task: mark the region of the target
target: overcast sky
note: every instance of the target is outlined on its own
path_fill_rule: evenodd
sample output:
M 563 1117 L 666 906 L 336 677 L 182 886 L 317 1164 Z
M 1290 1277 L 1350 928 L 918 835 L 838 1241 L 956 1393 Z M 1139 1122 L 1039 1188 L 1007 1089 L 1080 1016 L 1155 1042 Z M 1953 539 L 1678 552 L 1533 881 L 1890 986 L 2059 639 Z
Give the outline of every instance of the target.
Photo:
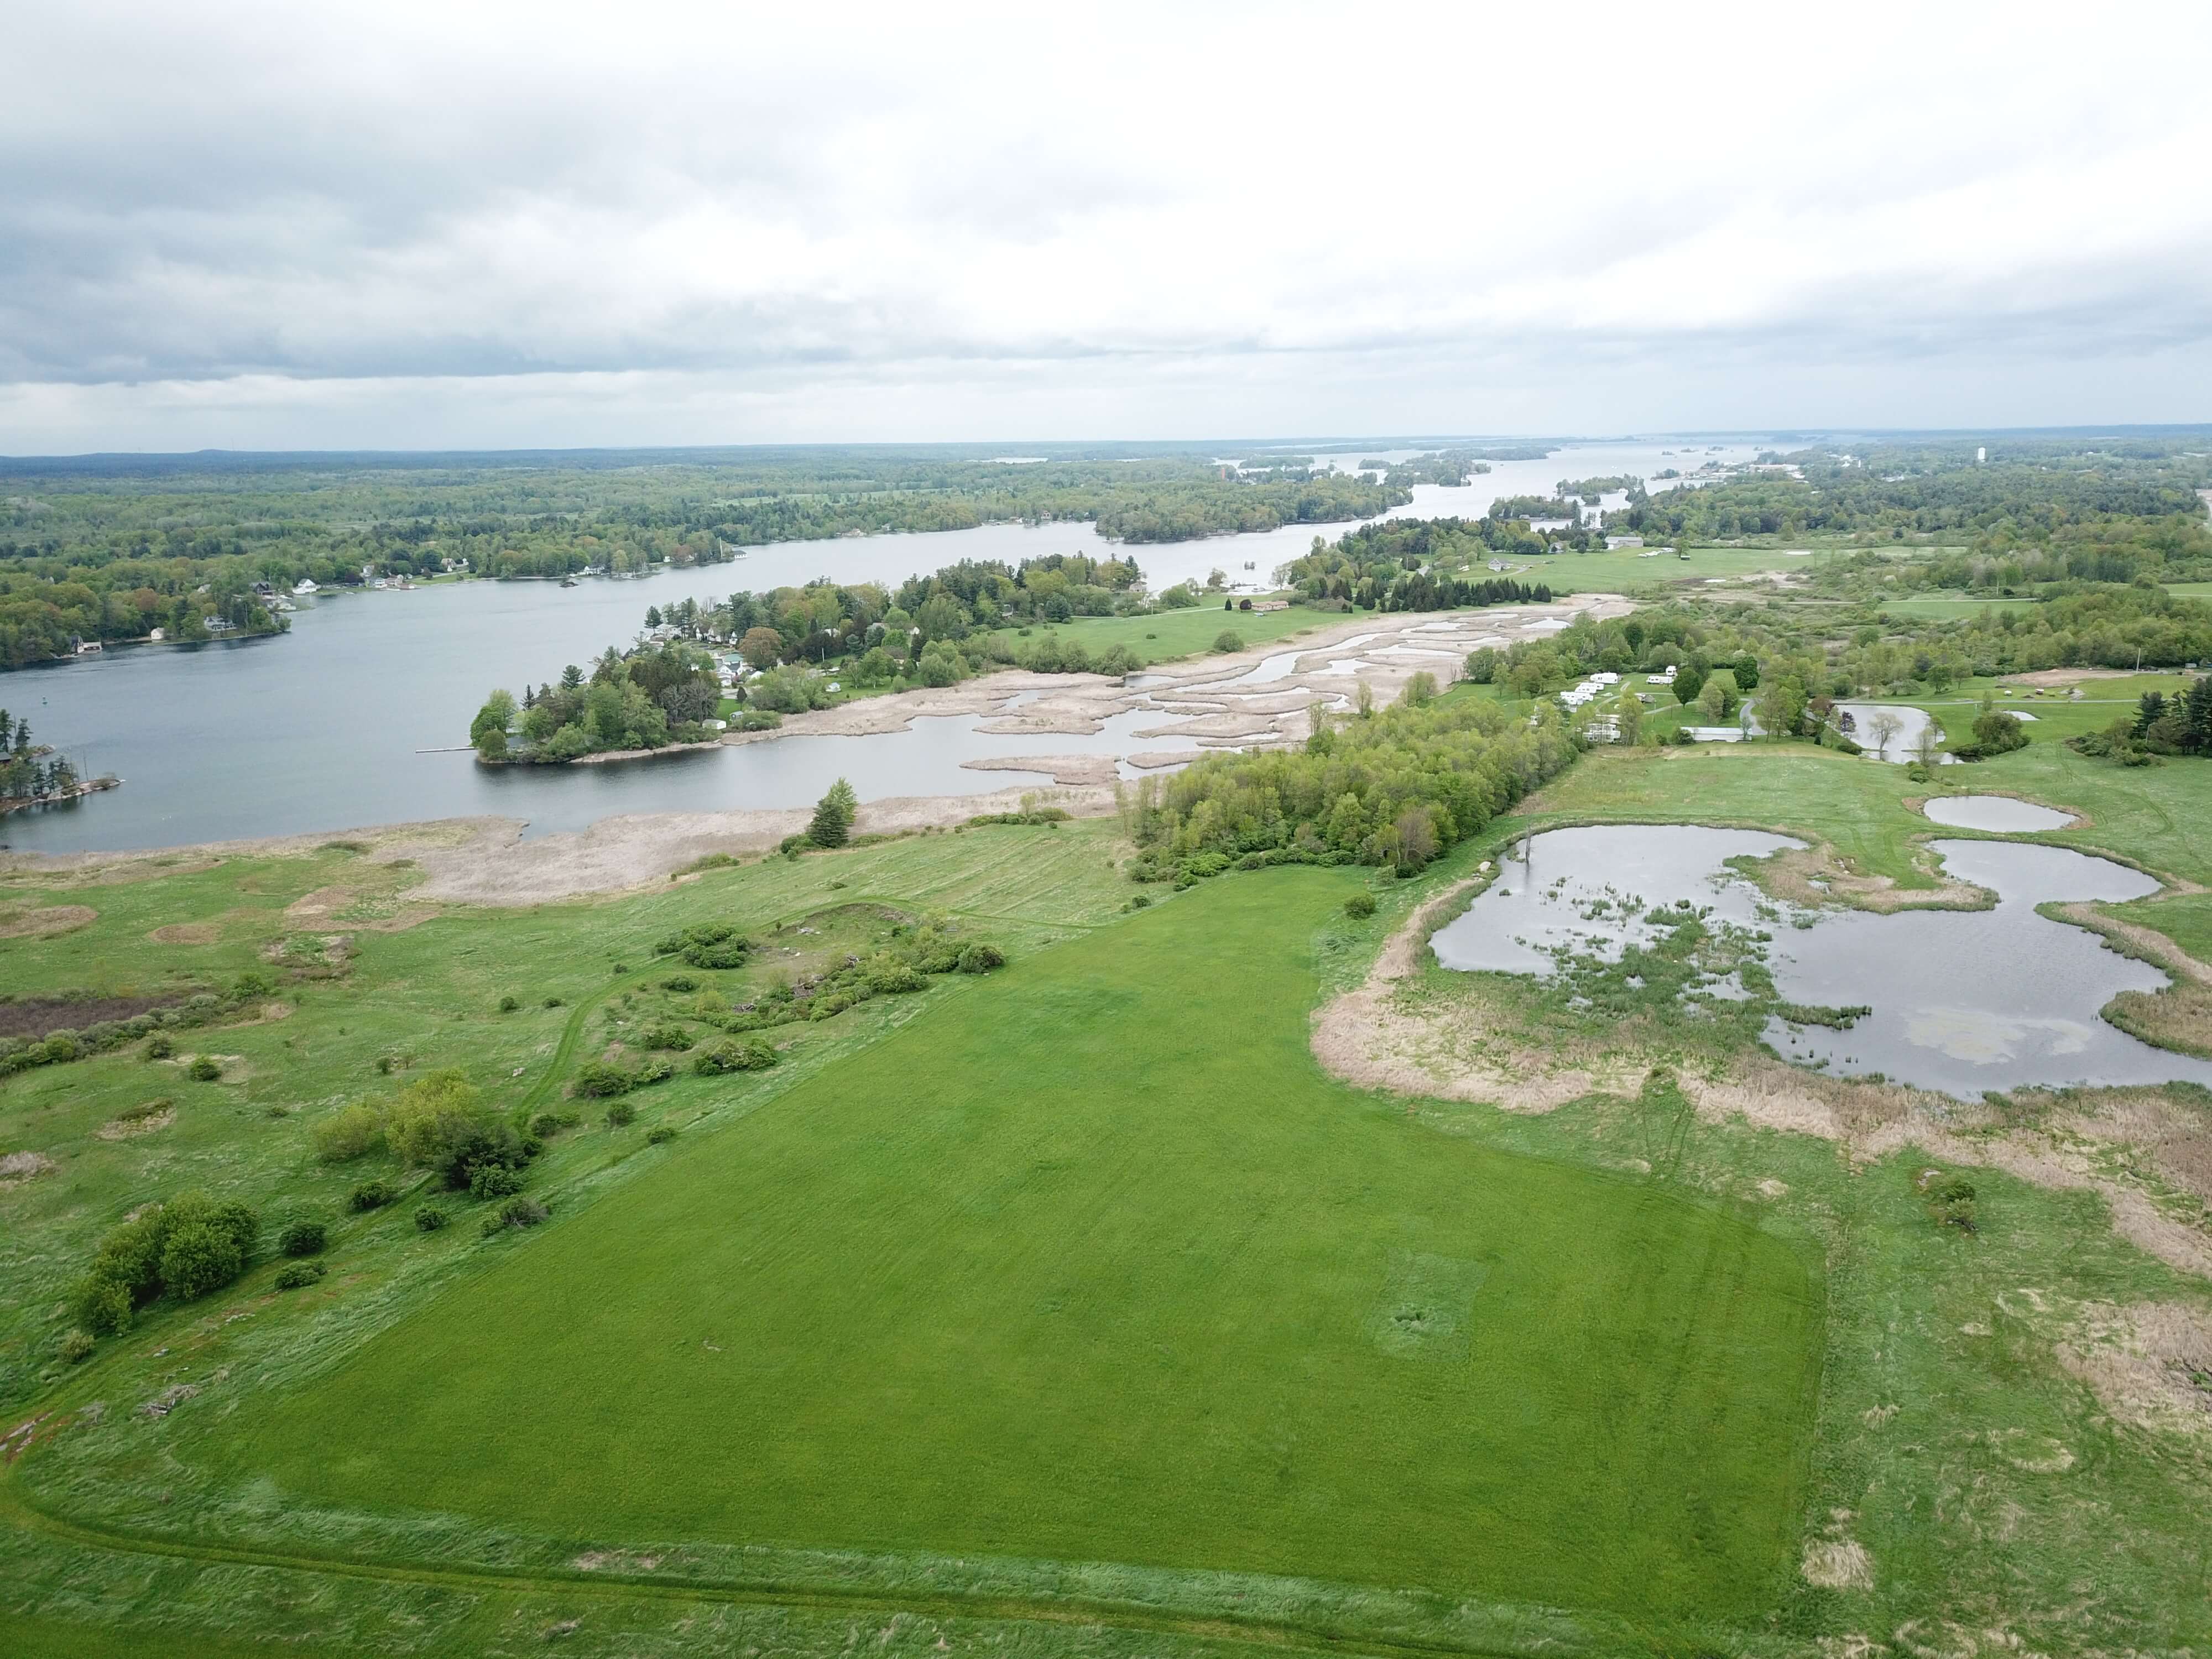
M 0 452 L 1513 432 L 2212 421 L 2212 4 L 1614 5 L 942 7 L 339 3 L 40 4 L 8 5 L 0 170 Z

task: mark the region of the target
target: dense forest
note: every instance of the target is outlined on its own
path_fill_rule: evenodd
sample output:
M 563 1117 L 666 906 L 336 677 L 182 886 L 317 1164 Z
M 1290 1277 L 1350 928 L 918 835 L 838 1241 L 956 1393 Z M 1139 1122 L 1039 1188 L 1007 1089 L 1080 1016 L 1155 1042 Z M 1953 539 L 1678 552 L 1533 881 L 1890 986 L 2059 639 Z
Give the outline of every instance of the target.
M 1002 521 L 1090 520 L 1103 536 L 1137 545 L 1368 517 L 1410 500 L 1410 486 L 1328 472 L 1249 476 L 1194 451 L 1168 447 L 1130 453 L 1078 450 L 1017 465 L 969 450 L 818 449 L 635 453 L 621 456 L 100 458 L 72 462 L 0 462 L 0 665 L 16 666 L 67 653 L 76 641 L 145 639 L 155 627 L 178 641 L 283 627 L 278 599 L 304 578 L 325 587 L 454 572 L 507 579 L 717 562 L 747 545 L 878 532 L 951 530 Z
M 1308 604 L 1395 611 L 1516 602 L 1548 602 L 1553 595 L 1547 585 L 1449 575 L 1446 570 L 1547 550 L 1544 541 L 1532 533 L 1525 521 L 1489 517 L 1482 519 L 1393 520 L 1358 526 L 1333 544 L 1316 538 L 1308 553 L 1280 568 L 1276 577 Z

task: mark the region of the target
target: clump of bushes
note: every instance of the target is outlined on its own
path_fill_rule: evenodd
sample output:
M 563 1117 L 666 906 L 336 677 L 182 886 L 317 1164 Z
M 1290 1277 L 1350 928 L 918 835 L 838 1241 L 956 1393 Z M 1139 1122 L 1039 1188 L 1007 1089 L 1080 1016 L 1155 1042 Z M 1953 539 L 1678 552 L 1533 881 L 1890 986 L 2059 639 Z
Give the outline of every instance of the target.
M 326 1229 L 322 1222 L 304 1218 L 295 1218 L 285 1225 L 279 1234 L 277 1243 L 280 1252 L 289 1257 L 303 1257 L 316 1255 L 325 1249 L 326 1242 Z
M 471 1170 L 467 1188 L 472 1199 L 480 1201 L 510 1196 L 522 1190 L 523 1178 L 519 1170 L 501 1164 L 489 1163 L 477 1165 Z
M 1072 821 L 1071 815 L 1066 810 L 1055 807 L 1047 807 L 1000 813 L 976 815 L 967 820 L 967 827 L 1054 824 Z
M 676 1137 L 677 1132 L 673 1127 L 664 1124 L 656 1126 L 648 1131 L 645 1138 L 648 1145 L 661 1145 L 672 1140 Z
M 401 1091 L 391 1111 L 388 1136 L 392 1149 L 410 1165 L 434 1170 L 450 1190 L 473 1190 L 478 1170 L 495 1168 L 520 1171 L 534 1154 L 533 1146 L 484 1108 L 478 1091 L 457 1071 L 442 1069 L 413 1083 Z
M 1351 895 L 1346 898 L 1342 908 L 1346 916 L 1357 920 L 1365 919 L 1375 915 L 1377 908 L 1376 900 L 1371 894 L 1363 891 Z
M 424 1204 L 415 1212 L 414 1221 L 418 1230 L 427 1233 L 441 1230 L 448 1224 L 449 1218 L 446 1211 L 434 1205 Z
M 1239 652 L 1245 648 L 1245 643 L 1241 635 L 1233 630 L 1224 630 L 1216 637 L 1212 647 L 1214 652 L 1226 653 Z
M 222 1065 L 213 1057 L 204 1054 L 195 1057 L 185 1068 L 185 1075 L 193 1081 L 212 1082 L 220 1080 L 222 1074 Z
M 777 1063 L 778 1057 L 774 1048 L 764 1039 L 755 1037 L 736 1040 L 726 1040 L 696 1052 L 693 1060 L 693 1070 L 698 1075 L 714 1075 L 766 1069 Z
M 78 1364 L 89 1358 L 96 1347 L 96 1340 L 90 1333 L 80 1328 L 73 1328 L 62 1337 L 58 1346 L 59 1357 L 67 1364 Z
M 143 1051 L 145 1058 L 150 1060 L 166 1060 L 173 1056 L 175 1050 L 173 1040 L 165 1033 L 157 1032 L 147 1040 Z
M 613 1098 L 633 1091 L 666 1080 L 675 1074 L 674 1063 L 664 1059 L 653 1059 L 632 1070 L 605 1060 L 586 1061 L 580 1066 L 572 1089 L 576 1096 L 589 1098 Z
M 605 1115 L 605 1121 L 610 1127 L 624 1127 L 635 1121 L 636 1114 L 635 1107 L 624 1101 L 618 1100 L 609 1107 Z
M 243 1269 L 258 1237 L 259 1218 L 249 1206 L 234 1200 L 218 1202 L 202 1192 L 186 1192 L 163 1204 L 150 1206 L 106 1234 L 73 1298 L 76 1323 L 90 1332 L 104 1335 L 127 1330 L 136 1310 L 163 1296 L 190 1301 L 234 1280 Z
M 368 1212 L 385 1206 L 394 1201 L 398 1194 L 391 1183 L 380 1179 L 374 1179 L 356 1184 L 349 1192 L 348 1200 L 349 1209 L 358 1213 Z
M 958 971 L 966 974 L 981 974 L 992 971 L 1005 965 L 1006 958 L 1002 951 L 991 944 L 978 942 L 968 945 L 959 953 L 957 964 Z
M 319 1281 L 326 1275 L 326 1266 L 319 1261 L 290 1261 L 276 1273 L 274 1281 L 275 1289 L 287 1291 L 306 1287 Z
M 1919 1180 L 1931 1214 L 1940 1225 L 1955 1227 L 1971 1234 L 1978 1231 L 1978 1194 L 1972 1183 L 1959 1175 L 1943 1176 L 1937 1170 L 1924 1171 Z
M 639 1038 L 641 1046 L 650 1050 L 684 1052 L 692 1047 L 693 1036 L 684 1026 L 672 1021 L 661 1021 L 646 1028 Z
M 699 924 L 659 940 L 653 947 L 656 956 L 676 956 L 690 967 L 707 969 L 732 969 L 743 965 L 751 942 L 726 923 Z
M 515 1012 L 520 1007 L 519 1000 L 511 994 L 501 997 L 498 1006 L 501 1012 Z

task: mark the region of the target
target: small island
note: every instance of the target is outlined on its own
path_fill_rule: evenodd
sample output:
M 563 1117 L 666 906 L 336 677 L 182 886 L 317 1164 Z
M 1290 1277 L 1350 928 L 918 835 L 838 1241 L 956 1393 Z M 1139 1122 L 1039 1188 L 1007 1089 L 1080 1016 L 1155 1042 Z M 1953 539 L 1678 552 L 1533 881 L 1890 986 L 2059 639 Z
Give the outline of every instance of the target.
M 0 813 L 64 803 L 119 786 L 120 780 L 110 775 L 85 779 L 66 756 L 56 754 L 52 746 L 34 744 L 27 719 L 14 717 L 0 708 Z

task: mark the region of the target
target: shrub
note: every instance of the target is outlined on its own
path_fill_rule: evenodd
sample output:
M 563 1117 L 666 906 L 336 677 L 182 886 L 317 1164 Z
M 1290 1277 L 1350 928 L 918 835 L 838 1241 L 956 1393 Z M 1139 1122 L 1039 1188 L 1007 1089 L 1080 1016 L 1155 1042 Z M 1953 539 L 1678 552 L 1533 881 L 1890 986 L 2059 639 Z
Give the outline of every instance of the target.
M 301 1257 L 315 1255 L 325 1249 L 326 1242 L 326 1229 L 321 1222 L 302 1218 L 291 1221 L 280 1231 L 277 1241 L 280 1252 L 289 1257 Z
M 349 1161 L 381 1148 L 386 1139 L 386 1121 L 382 1109 L 365 1101 L 347 1107 L 315 1125 L 313 1134 L 318 1158 L 325 1164 Z
M 927 981 L 923 974 L 910 963 L 886 955 L 873 959 L 866 965 L 864 981 L 871 992 L 878 994 L 901 994 L 915 993 L 926 988 Z
M 477 1168 L 490 1165 L 518 1167 L 531 1157 L 511 1127 L 484 1110 L 477 1091 L 456 1071 L 446 1070 L 433 1073 L 403 1090 L 392 1109 L 390 1137 L 393 1146 L 410 1164 L 436 1170 L 450 1189 L 469 1188 Z
M 1347 897 L 1343 905 L 1344 913 L 1349 917 L 1355 919 L 1364 919 L 1374 915 L 1377 907 L 1373 895 L 1364 891 L 1356 893 Z
M 471 1198 L 479 1201 L 511 1196 L 522 1189 L 523 1179 L 519 1172 L 501 1164 L 487 1163 L 475 1166 L 470 1175 L 468 1188 Z
M 447 1212 L 434 1205 L 425 1204 L 418 1208 L 414 1216 L 415 1224 L 419 1230 L 426 1233 L 441 1230 L 448 1224 L 449 1218 Z
M 698 1052 L 693 1059 L 693 1072 L 702 1076 L 765 1069 L 775 1065 L 778 1058 L 773 1047 L 766 1040 L 756 1037 L 738 1040 L 726 1040 Z
M 608 1108 L 605 1115 L 605 1121 L 610 1127 L 624 1127 L 635 1120 L 635 1109 L 627 1102 L 617 1101 Z
M 544 1000 L 543 1006 L 547 1009 L 556 1009 L 565 1005 L 562 998 L 556 996 L 549 996 Z
M 175 1052 L 173 1040 L 166 1034 L 156 1032 L 147 1040 L 143 1052 L 148 1060 L 165 1060 L 172 1057 Z
M 659 1125 L 649 1130 L 645 1138 L 648 1145 L 662 1145 L 676 1138 L 677 1132 L 674 1128 L 666 1125 Z
M 393 1202 L 398 1194 L 392 1184 L 380 1178 L 356 1184 L 349 1192 L 348 1199 L 349 1207 L 356 1212 L 368 1212 Z
M 693 1037 L 686 1028 L 673 1022 L 663 1021 L 646 1028 L 640 1038 L 642 1047 L 653 1050 L 688 1051 L 693 1045 Z
M 580 1067 L 571 1088 L 576 1096 L 587 1098 L 611 1098 L 628 1092 L 634 1085 L 635 1080 L 629 1073 L 605 1061 L 586 1061 Z
M 1937 1183 L 1929 1191 L 1931 1206 L 1940 1224 L 1957 1227 L 1970 1233 L 1978 1231 L 1976 1189 L 1972 1183 L 1962 1177 L 1954 1176 Z
M 82 1328 L 74 1328 L 64 1334 L 59 1342 L 59 1356 L 65 1363 L 73 1364 L 80 1363 L 90 1357 L 96 1345 L 94 1337 Z
M 219 1080 L 222 1075 L 221 1064 L 210 1055 L 202 1054 L 194 1058 L 186 1068 L 186 1076 L 194 1081 L 209 1082 Z
M 277 1273 L 273 1281 L 275 1289 L 284 1291 L 303 1288 L 316 1283 L 325 1277 L 327 1270 L 325 1263 L 312 1261 L 294 1261 L 289 1263 Z
M 969 945 L 960 952 L 957 962 L 958 970 L 963 973 L 979 974 L 990 971 L 1005 965 L 1006 957 L 996 946 L 979 942 Z
M 682 994 L 696 991 L 698 988 L 699 981 L 691 976 L 680 975 L 668 977 L 661 981 L 661 988 L 667 991 Z
M 193 1218 L 169 1226 L 160 1261 L 160 1273 L 165 1291 L 181 1300 L 192 1300 L 233 1280 L 243 1268 L 246 1255 L 234 1234 L 209 1218 Z
M 501 1012 L 512 1012 L 517 1011 L 520 1006 L 519 1000 L 512 994 L 501 996 L 499 1004 L 499 1008 Z
M 1212 648 L 1215 653 L 1233 653 L 1241 651 L 1245 648 L 1245 643 L 1240 635 L 1233 630 L 1224 630 L 1216 637 Z
M 553 1136 L 564 1126 L 560 1117 L 550 1112 L 543 1112 L 533 1116 L 529 1126 L 529 1133 L 541 1141 Z

